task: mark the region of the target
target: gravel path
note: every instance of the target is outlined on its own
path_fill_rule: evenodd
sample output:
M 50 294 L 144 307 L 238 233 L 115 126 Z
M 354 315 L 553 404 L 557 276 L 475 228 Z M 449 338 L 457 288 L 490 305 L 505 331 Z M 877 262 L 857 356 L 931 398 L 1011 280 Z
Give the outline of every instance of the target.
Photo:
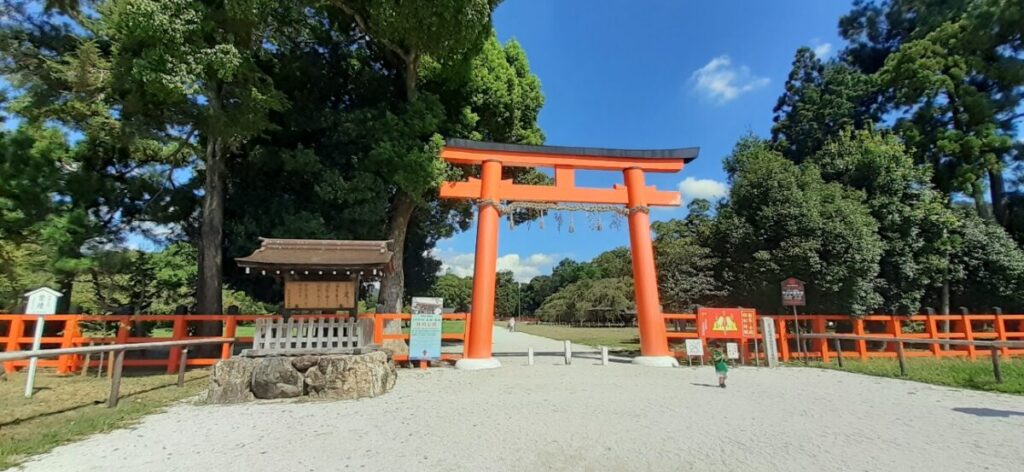
M 138 426 L 101 435 L 57 449 L 24 465 L 26 471 L 181 470 L 297 471 L 302 470 L 464 470 L 496 472 L 510 470 L 782 470 L 849 471 L 1018 470 L 1024 462 L 1024 398 L 955 389 L 825 370 L 789 367 L 774 369 L 735 368 L 725 391 L 716 387 L 711 367 L 668 369 L 646 368 L 617 363 L 602 367 L 594 359 L 575 359 L 571 366 L 562 365 L 561 357 L 546 356 L 529 368 L 524 357 L 502 357 L 502 369 L 470 372 L 441 369 L 401 371 L 395 391 L 379 398 L 347 402 L 281 402 L 228 406 L 178 405 L 161 414 L 149 416 Z M 537 350 L 560 351 L 561 342 L 495 329 L 496 352 L 523 352 L 531 345 Z

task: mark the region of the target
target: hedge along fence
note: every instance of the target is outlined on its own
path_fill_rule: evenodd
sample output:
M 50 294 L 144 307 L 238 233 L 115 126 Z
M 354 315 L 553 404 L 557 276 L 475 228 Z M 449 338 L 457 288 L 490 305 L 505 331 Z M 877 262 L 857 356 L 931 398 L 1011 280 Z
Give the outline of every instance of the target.
M 799 327 L 799 333 L 869 335 L 876 340 L 840 340 L 843 351 L 860 358 L 897 358 L 898 344 L 883 339 L 911 338 L 937 340 L 996 341 L 1024 341 L 1024 314 L 976 314 L 962 313 L 957 315 L 871 315 L 860 317 L 825 314 L 773 315 L 779 354 L 784 363 L 796 357 L 818 358 L 828 363 L 835 352 L 826 339 L 802 339 L 798 346 L 796 332 Z M 682 357 L 686 355 L 682 343 L 687 339 L 701 339 L 697 330 L 697 314 L 665 314 L 668 340 L 675 356 Z M 964 357 L 974 360 L 981 356 L 991 355 L 991 350 L 971 345 L 948 346 L 941 343 L 931 343 L 922 349 L 909 349 L 904 353 L 908 357 Z M 748 360 L 763 358 L 762 350 L 754 349 L 754 342 L 763 343 L 760 318 L 758 314 L 757 335 L 740 343 L 741 359 Z M 1024 355 L 1024 349 L 1007 346 L 999 347 L 999 353 L 1006 357 Z M 948 322 L 948 333 L 945 328 Z
M 184 365 L 192 367 L 210 366 L 233 355 L 236 343 L 245 346 L 252 345 L 253 337 L 237 337 L 238 324 L 253 323 L 258 319 L 282 318 L 278 315 L 235 314 L 209 315 L 62 315 L 44 315 L 47 332 L 58 334 L 41 338 L 41 349 L 69 348 L 118 344 L 151 343 L 155 340 L 170 341 L 230 338 L 234 341 L 222 342 L 219 351 L 190 353 Z M 31 349 L 34 330 L 39 315 L 0 314 L 0 345 L 5 353 Z M 165 356 L 157 352 L 157 358 L 150 357 L 155 351 L 147 351 L 145 356 L 124 359 L 124 367 L 166 368 L 167 373 L 177 373 L 182 347 L 169 347 Z M 87 359 L 83 355 L 66 354 L 54 359 L 39 359 L 37 365 L 46 368 L 55 368 L 60 375 L 100 366 L 100 359 Z M 409 334 L 384 333 L 385 320 L 410 320 L 410 314 L 363 314 L 359 318 L 370 317 L 374 319 L 374 344 L 382 344 L 385 339 L 408 341 Z M 134 328 L 163 324 L 171 326 L 171 337 L 132 336 Z M 448 333 L 441 336 L 444 341 L 458 341 L 464 344 L 469 326 L 467 314 L 444 314 L 443 320 L 466 320 L 464 333 Z M 214 336 L 197 336 L 199 323 L 221 322 L 221 333 Z M 337 318 L 344 319 L 350 316 L 346 314 L 336 315 L 313 314 L 309 315 L 292 315 L 291 319 Z M 28 365 L 28 360 L 3 362 L 5 372 L 10 373 Z M 444 353 L 442 360 L 457 360 L 463 356 L 456 353 Z M 407 360 L 407 356 L 394 356 L 397 361 Z

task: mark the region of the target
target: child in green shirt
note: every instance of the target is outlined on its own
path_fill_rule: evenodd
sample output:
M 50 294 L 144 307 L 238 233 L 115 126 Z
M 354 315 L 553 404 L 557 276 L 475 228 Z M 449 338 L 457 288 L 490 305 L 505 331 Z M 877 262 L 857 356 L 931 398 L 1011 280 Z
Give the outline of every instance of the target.
M 716 343 L 712 346 L 711 357 L 714 364 L 716 373 L 717 373 L 720 387 L 725 389 L 726 385 L 725 383 L 727 376 L 728 368 L 727 361 L 727 357 L 721 349 L 720 343 Z

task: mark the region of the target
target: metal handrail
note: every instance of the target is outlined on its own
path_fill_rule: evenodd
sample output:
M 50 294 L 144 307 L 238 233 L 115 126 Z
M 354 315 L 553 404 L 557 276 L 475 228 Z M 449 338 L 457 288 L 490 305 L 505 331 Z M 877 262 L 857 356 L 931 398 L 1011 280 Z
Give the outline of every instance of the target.
M 164 347 L 183 347 L 179 363 L 177 385 L 180 387 L 184 385 L 184 378 L 189 346 L 213 344 L 221 344 L 229 342 L 236 342 L 238 338 L 222 337 L 191 340 L 163 341 L 148 343 L 118 344 L 42 350 L 21 351 L 0 353 L 0 362 L 36 358 L 47 358 L 65 355 L 86 354 L 108 352 L 116 352 L 113 368 L 111 372 L 111 390 L 108 397 L 107 404 L 108 408 L 116 407 L 119 400 L 119 393 L 125 352 L 131 350 L 141 350 Z

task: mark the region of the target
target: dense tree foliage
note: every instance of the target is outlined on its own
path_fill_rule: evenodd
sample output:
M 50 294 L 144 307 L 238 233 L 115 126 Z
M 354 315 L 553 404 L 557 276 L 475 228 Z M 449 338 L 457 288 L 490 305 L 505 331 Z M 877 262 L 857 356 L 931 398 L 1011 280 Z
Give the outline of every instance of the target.
M 400 311 L 410 295 L 433 294 L 460 312 L 471 308 L 472 279 L 441 273 L 431 251 L 437 241 L 469 227 L 473 206 L 436 197 L 440 181 L 476 175 L 478 168 L 447 166 L 437 155 L 445 137 L 536 144 L 545 140 L 536 122 L 544 97 L 518 42 L 499 43 L 490 24 L 496 0 L 399 1 L 373 0 L 199 2 L 187 0 L 12 0 L 0 6 L 0 73 L 8 87 L 0 101 L 0 307 L 14 310 L 24 289 L 46 283 L 73 295 L 65 300 L 93 313 L 194 310 L 219 313 L 227 303 L 262 312 L 282 296 L 270 280 L 242 277 L 231 260 L 254 249 L 259 236 L 338 239 L 391 239 L 398 252 L 378 291 L 385 310 Z M 694 200 L 685 218 L 654 223 L 654 247 L 664 311 L 690 311 L 698 305 L 739 305 L 779 311 L 778 282 L 791 275 L 808 281 L 808 310 L 863 314 L 875 311 L 912 313 L 924 305 L 1024 310 L 1024 195 L 1018 187 L 1024 70 L 1024 3 L 1011 0 L 858 0 L 837 25 L 847 43 L 836 58 L 818 58 L 808 47 L 797 50 L 767 138 L 744 137 L 724 163 L 731 185 L 729 197 L 715 204 Z M 634 308 L 630 250 L 619 246 L 588 261 L 562 260 L 547 274 L 519 284 L 509 272 L 499 273 L 495 303 L 497 315 L 533 314 L 552 322 L 622 322 Z M 508 171 L 505 177 L 534 183 L 548 179 L 536 172 Z M 151 252 L 136 250 L 144 235 L 154 242 Z M 528 212 L 509 216 L 517 222 L 538 216 Z

